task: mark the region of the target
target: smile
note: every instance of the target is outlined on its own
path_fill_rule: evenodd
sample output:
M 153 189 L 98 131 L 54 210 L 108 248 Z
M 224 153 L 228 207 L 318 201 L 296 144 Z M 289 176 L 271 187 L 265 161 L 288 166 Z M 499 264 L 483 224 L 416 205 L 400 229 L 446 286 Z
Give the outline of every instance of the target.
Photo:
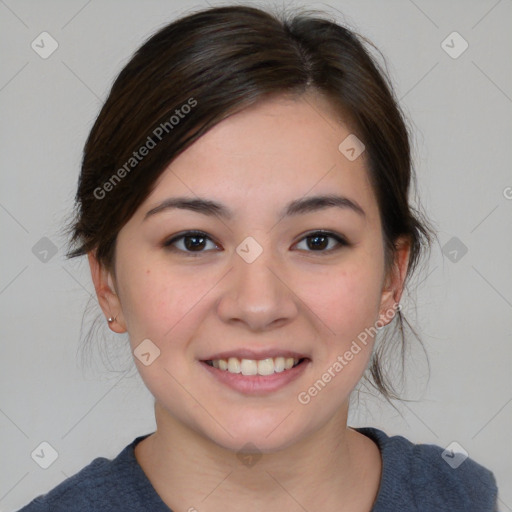
M 241 359 L 234 357 L 230 357 L 227 359 L 206 360 L 206 364 L 217 369 L 234 374 L 241 374 L 247 376 L 259 375 L 266 376 L 276 373 L 281 373 L 294 367 L 300 363 L 302 359 L 290 357 L 283 357 L 267 358 L 258 360 L 254 359 Z
M 247 353 L 237 356 L 219 354 L 210 359 L 200 361 L 203 367 L 215 382 L 245 395 L 263 396 L 284 388 L 297 379 L 307 371 L 312 359 L 296 354 L 277 355 L 273 357 L 267 357 L 271 354 L 266 353 L 266 357 L 256 358 L 251 354 Z

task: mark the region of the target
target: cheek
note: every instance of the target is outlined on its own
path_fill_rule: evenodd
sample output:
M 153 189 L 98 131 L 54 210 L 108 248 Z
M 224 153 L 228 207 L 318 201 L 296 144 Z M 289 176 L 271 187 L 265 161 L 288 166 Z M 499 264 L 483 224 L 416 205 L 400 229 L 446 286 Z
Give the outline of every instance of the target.
M 330 273 L 318 281 L 316 286 L 309 286 L 304 295 L 308 297 L 308 302 L 311 308 L 322 320 L 330 335 L 342 343 L 355 336 L 363 329 L 377 320 L 381 296 L 380 284 L 381 274 L 376 270 L 380 267 L 376 261 L 373 265 L 364 265 L 356 264 L 348 265 L 340 271 Z
M 195 278 L 193 269 L 177 272 L 163 262 L 152 261 L 148 258 L 141 258 L 139 263 L 133 260 L 119 271 L 120 281 L 124 283 L 122 294 L 122 307 L 129 334 L 133 345 L 139 340 L 147 338 L 154 340 L 158 344 L 163 344 L 168 340 L 172 339 L 175 332 L 182 331 L 186 323 L 185 318 L 194 316 L 194 310 L 208 288 L 208 283 L 206 279 L 197 279 L 197 272 Z
M 360 260 L 357 264 L 347 265 L 343 270 L 329 275 L 329 279 L 322 279 L 322 291 L 318 286 L 307 292 L 311 298 L 310 307 L 322 320 L 324 334 L 318 338 L 314 364 L 314 376 L 308 387 L 304 387 L 297 397 L 298 402 L 310 411 L 318 411 L 318 414 L 334 414 L 346 401 L 367 367 L 372 353 L 374 328 L 378 316 L 380 301 L 380 278 L 378 261 L 368 266 Z M 313 418 L 317 413 L 310 413 Z
M 189 367 L 183 363 L 192 357 L 191 352 L 194 347 L 189 345 L 208 304 L 205 295 L 212 285 L 205 275 L 203 279 L 194 278 L 193 271 L 172 272 L 168 265 L 164 265 L 145 259 L 145 266 L 138 267 L 135 261 L 126 266 L 125 285 L 123 289 L 123 309 L 135 362 L 139 372 L 147 387 L 156 398 L 176 408 L 186 408 L 186 400 L 179 383 L 187 382 Z M 144 352 L 151 352 L 151 363 L 146 366 L 141 359 L 137 360 L 137 352 L 143 352 L 139 347 L 145 347 Z M 142 345 L 143 340 L 151 340 L 151 344 Z M 158 354 L 153 360 L 153 354 Z

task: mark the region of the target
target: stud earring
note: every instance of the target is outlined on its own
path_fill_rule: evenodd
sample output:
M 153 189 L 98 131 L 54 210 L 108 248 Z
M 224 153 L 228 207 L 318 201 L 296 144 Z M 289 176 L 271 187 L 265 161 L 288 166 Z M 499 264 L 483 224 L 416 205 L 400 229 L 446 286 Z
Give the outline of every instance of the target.
M 108 323 L 112 323 L 115 319 L 116 318 L 109 317 L 108 319 Z

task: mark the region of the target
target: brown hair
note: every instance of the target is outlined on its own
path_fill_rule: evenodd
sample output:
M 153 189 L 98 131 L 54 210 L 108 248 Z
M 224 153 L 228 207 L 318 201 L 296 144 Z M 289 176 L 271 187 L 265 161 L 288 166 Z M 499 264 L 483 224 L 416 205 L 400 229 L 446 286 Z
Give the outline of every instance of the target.
M 412 243 L 407 278 L 415 268 L 422 251 L 430 245 L 431 234 L 429 226 L 409 204 L 408 195 L 413 172 L 408 131 L 387 77 L 364 46 L 365 40 L 348 29 L 318 15 L 297 14 L 293 16 L 272 14 L 257 8 L 245 6 L 229 6 L 203 10 L 174 21 L 149 38 L 137 51 L 116 79 L 86 142 L 76 198 L 75 218 L 70 226 L 70 250 L 67 257 L 77 257 L 95 249 L 98 260 L 108 268 L 113 269 L 116 237 L 120 230 L 150 193 L 159 177 L 173 159 L 211 128 L 230 115 L 273 95 L 300 95 L 311 89 L 323 94 L 337 110 L 350 119 L 353 129 L 365 145 L 370 177 L 380 210 L 387 263 L 392 261 L 394 244 L 399 236 L 407 236 Z M 386 398 L 398 398 L 381 365 L 379 352 L 375 350 L 369 370 L 374 384 Z M 405 343 L 403 314 L 399 311 L 397 316 L 403 354 Z

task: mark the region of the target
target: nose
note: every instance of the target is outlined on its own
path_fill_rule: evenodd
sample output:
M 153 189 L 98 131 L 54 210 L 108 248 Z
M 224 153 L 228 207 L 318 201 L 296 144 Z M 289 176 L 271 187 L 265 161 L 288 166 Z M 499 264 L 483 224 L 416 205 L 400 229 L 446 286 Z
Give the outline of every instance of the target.
M 227 281 L 223 289 L 223 293 L 218 303 L 218 315 L 225 322 L 233 324 L 240 323 L 253 332 L 269 330 L 290 322 L 295 318 L 298 312 L 297 297 L 291 288 L 284 267 L 269 250 L 264 250 L 258 258 L 250 263 L 246 261 L 235 252 L 233 256 L 233 267 L 226 277 Z

